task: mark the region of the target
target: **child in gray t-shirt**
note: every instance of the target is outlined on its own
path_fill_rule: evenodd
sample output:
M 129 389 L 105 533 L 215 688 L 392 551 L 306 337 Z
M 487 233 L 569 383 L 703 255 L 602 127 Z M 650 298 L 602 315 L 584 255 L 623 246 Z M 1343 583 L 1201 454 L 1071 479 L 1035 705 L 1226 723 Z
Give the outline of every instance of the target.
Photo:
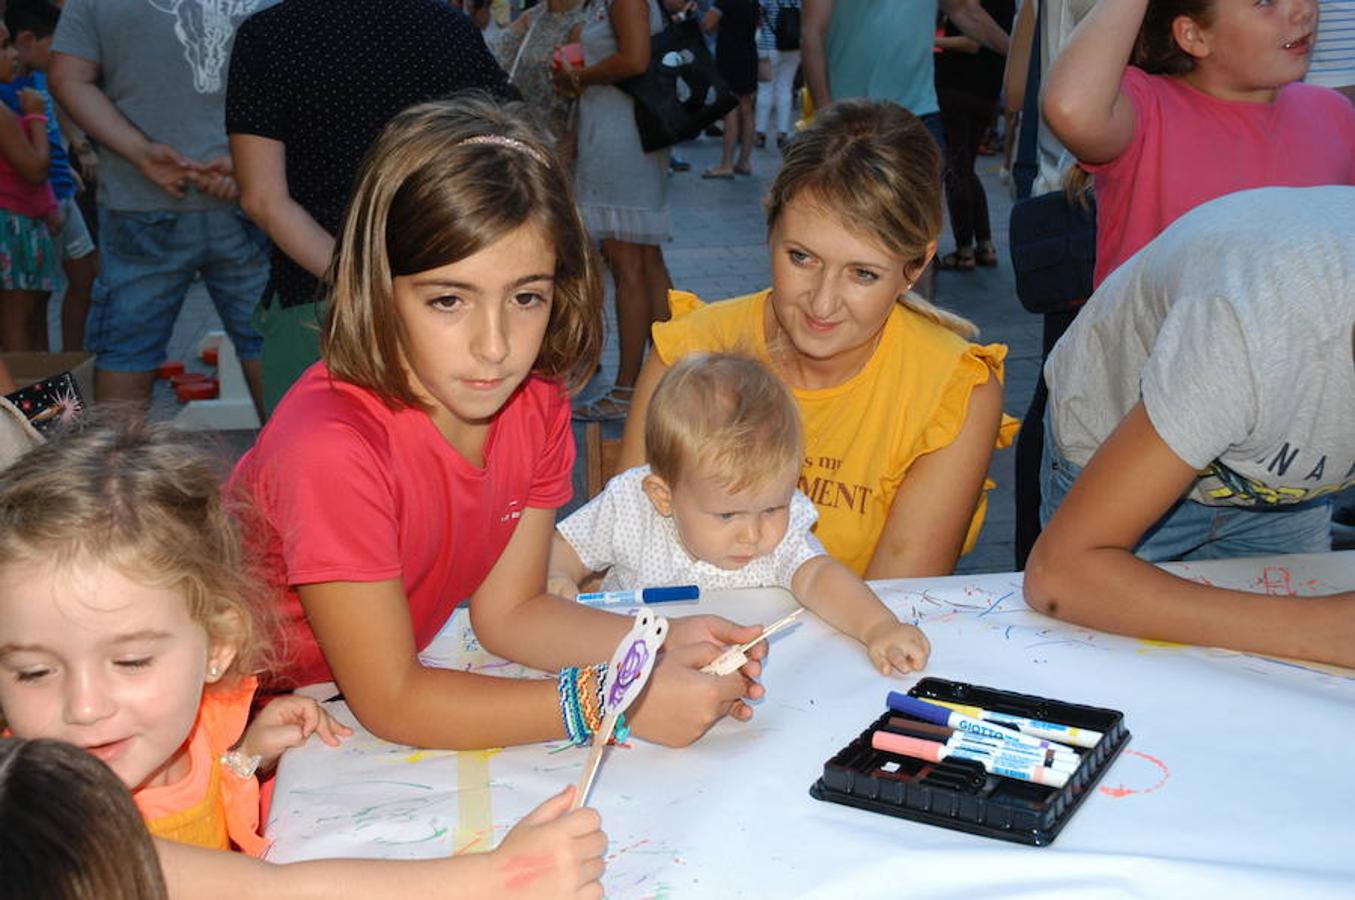
M 1221 197 L 1183 216 L 1106 280 L 1053 351 L 1045 369 L 1050 391 L 1043 484 L 1047 528 L 1030 556 L 1026 595 L 1035 608 L 1095 627 L 1143 636 L 1355 664 L 1355 594 L 1297 603 L 1189 583 L 1150 566 L 1147 562 L 1329 550 L 1329 496 L 1355 482 L 1355 187 L 1257 189 Z

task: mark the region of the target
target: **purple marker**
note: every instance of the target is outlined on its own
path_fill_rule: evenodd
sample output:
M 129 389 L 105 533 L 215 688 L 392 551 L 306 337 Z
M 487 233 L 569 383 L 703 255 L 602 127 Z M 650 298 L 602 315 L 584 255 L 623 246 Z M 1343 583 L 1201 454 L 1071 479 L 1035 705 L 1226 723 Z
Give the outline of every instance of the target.
M 1076 754 L 1072 748 L 1060 743 L 1032 737 L 1013 729 L 980 720 L 892 690 L 886 700 L 890 709 L 926 721 L 976 735 L 1041 749 L 1050 749 L 1061 753 Z

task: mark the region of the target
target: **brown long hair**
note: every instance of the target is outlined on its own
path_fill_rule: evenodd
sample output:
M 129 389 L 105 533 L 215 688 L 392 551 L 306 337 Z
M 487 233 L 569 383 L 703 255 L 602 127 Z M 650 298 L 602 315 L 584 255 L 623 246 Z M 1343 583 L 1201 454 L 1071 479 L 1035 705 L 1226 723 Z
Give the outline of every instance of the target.
M 555 156 L 549 139 L 529 123 L 523 103 L 499 104 L 481 92 L 469 92 L 452 99 L 416 105 L 396 116 L 369 150 L 345 216 L 330 271 L 332 305 L 322 336 L 322 354 L 333 376 L 373 391 L 392 407 L 421 407 L 403 367 L 400 330 L 393 300 L 392 279 L 444 266 L 467 258 L 528 222 L 537 222 L 556 246 L 555 290 L 546 334 L 534 368 L 538 374 L 563 380 L 572 388 L 580 387 L 595 369 L 602 342 L 601 283 L 595 250 L 576 207 L 566 170 Z
M 159 900 L 168 896 L 155 846 L 128 789 L 102 762 L 81 748 L 50 739 L 0 738 L 0 859 L 0 879 L 5 895 L 43 900 Z
M 938 238 L 942 225 L 941 184 L 941 157 L 935 141 L 919 118 L 896 104 L 869 100 L 840 100 L 817 112 L 811 126 L 791 141 L 766 201 L 768 231 L 772 230 L 788 202 L 805 193 L 819 201 L 844 223 L 859 223 L 860 232 L 902 261 L 907 269 L 919 274 L 926 263 L 929 246 Z M 970 321 L 937 307 L 913 292 L 904 292 L 899 301 L 913 311 L 969 339 L 979 331 Z
M 1197 60 L 1177 44 L 1173 31 L 1173 24 L 1181 15 L 1189 18 L 1202 27 L 1210 27 L 1214 21 L 1216 0 L 1149 0 L 1132 55 L 1132 63 L 1150 74 L 1183 75 L 1195 69 Z

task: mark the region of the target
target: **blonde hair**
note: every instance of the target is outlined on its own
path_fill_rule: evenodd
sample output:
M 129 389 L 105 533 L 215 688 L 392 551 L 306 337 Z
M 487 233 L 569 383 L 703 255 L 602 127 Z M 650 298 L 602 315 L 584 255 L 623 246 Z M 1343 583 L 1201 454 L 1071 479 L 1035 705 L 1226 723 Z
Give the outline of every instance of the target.
M 0 568 L 21 564 L 59 567 L 91 562 L 108 565 L 127 577 L 145 585 L 172 590 L 184 596 L 192 619 L 203 626 L 213 641 L 234 647 L 237 653 L 227 673 L 254 674 L 266 671 L 272 661 L 271 600 L 263 581 L 247 571 L 240 544 L 236 509 L 225 501 L 220 486 L 225 473 L 219 457 L 199 446 L 188 434 L 166 425 L 150 425 L 127 416 L 112 423 L 93 423 L 27 453 L 0 476 Z
M 762 485 L 772 478 L 800 468 L 804 443 L 798 407 L 788 388 L 770 369 L 751 357 L 726 353 L 722 354 L 692 354 L 681 359 L 663 375 L 649 403 L 645 427 L 646 457 L 652 471 L 671 486 L 696 466 L 735 492 Z
M 817 112 L 811 126 L 788 143 L 782 164 L 766 200 L 768 231 L 772 231 L 789 201 L 806 195 L 830 211 L 843 223 L 860 223 L 861 233 L 902 262 L 909 273 L 921 274 L 931 244 L 938 238 L 942 225 L 941 156 L 935 141 L 919 118 L 896 104 L 867 100 L 847 100 L 834 103 Z M 964 337 L 975 337 L 979 331 L 971 321 L 939 308 L 913 292 L 904 292 L 899 300 L 908 309 Z
M 393 118 L 366 155 L 343 222 L 329 274 L 332 304 L 322 336 L 322 354 L 333 376 L 373 391 L 392 407 L 421 407 L 402 365 L 401 331 L 393 302 L 392 280 L 458 262 L 484 249 L 521 226 L 533 221 L 553 243 L 556 255 L 555 288 L 547 331 L 533 370 L 546 377 L 563 379 L 570 388 L 580 387 L 595 369 L 602 342 L 602 290 L 596 252 L 574 202 L 569 178 L 547 138 L 528 123 L 523 103 L 497 104 L 486 95 L 472 91 L 452 99 L 415 105 Z

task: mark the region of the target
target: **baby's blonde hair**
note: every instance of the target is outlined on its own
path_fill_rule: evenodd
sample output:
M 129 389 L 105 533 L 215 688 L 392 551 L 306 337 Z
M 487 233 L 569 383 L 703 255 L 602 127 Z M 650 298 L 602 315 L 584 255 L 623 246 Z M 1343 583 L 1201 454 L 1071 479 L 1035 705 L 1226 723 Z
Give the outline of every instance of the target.
M 751 357 L 727 353 L 688 355 L 676 363 L 661 379 L 647 408 L 645 446 L 651 471 L 672 486 L 697 467 L 735 492 L 762 485 L 792 468 L 798 472 L 803 454 L 803 435 L 797 404 L 784 383 L 763 364 Z
M 269 598 L 263 581 L 252 576 L 243 561 L 236 512 L 222 496 L 223 461 L 183 432 L 166 425 L 150 425 L 129 417 L 112 422 L 92 424 L 33 450 L 0 475 L 0 568 L 24 564 L 54 567 L 93 563 L 109 565 L 128 578 L 148 586 L 171 589 L 185 597 L 191 617 L 205 628 L 213 641 L 235 647 L 236 656 L 228 672 L 247 675 L 266 672 L 272 661 L 272 633 Z

